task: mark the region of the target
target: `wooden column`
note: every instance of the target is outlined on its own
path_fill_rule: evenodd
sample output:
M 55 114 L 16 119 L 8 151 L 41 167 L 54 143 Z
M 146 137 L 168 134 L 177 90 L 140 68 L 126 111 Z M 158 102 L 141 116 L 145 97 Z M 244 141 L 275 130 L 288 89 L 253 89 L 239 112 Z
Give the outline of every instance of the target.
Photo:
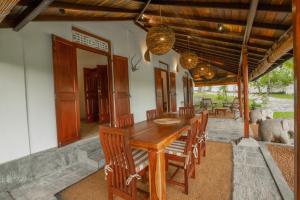
M 243 110 L 242 108 L 243 104 L 242 97 L 242 92 L 241 79 L 240 75 L 238 75 L 237 84 L 238 88 L 238 92 L 239 106 L 240 117 L 244 116 L 243 115 L 243 112 L 242 114 Z
M 243 53 L 242 62 L 243 79 L 244 99 L 244 136 L 245 138 L 249 138 L 249 103 L 248 86 L 248 62 L 247 49 L 245 48 L 243 48 L 242 53 Z
M 299 134 L 300 126 L 299 120 L 300 120 L 300 70 L 300 25 L 299 27 L 300 21 L 300 1 L 298 0 L 293 0 L 293 17 L 294 39 L 293 49 L 294 55 L 294 61 L 295 91 L 295 120 L 295 135 L 295 168 L 295 189 L 294 187 L 295 194 L 295 198 L 296 200 L 300 200 L 300 172 L 299 168 L 300 164 L 300 151 L 299 153 L 300 148 L 299 146 L 300 142 L 300 138 Z

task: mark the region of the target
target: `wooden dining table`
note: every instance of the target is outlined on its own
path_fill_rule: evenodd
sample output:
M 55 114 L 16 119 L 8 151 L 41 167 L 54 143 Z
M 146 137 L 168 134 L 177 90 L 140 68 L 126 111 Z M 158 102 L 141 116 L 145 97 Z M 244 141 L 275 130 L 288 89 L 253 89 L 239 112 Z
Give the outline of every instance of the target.
M 150 197 L 151 200 L 166 200 L 166 179 L 165 156 L 164 151 L 166 146 L 170 144 L 181 136 L 181 132 L 187 130 L 189 127 L 189 119 L 182 118 L 181 119 L 177 113 L 170 113 L 166 114 L 162 114 L 159 118 L 175 118 L 181 120 L 175 124 L 159 124 L 154 122 L 153 120 L 149 121 L 144 121 L 134 124 L 134 126 L 127 128 L 130 135 L 130 143 L 132 147 L 137 148 L 143 149 L 148 151 L 149 161 L 149 175 Z

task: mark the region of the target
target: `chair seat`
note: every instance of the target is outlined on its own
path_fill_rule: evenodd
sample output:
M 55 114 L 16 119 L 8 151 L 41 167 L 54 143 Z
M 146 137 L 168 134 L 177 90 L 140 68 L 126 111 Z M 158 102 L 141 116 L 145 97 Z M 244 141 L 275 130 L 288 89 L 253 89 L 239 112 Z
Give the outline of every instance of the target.
M 184 153 L 185 148 L 186 144 L 186 142 L 184 141 L 177 140 L 173 142 L 173 143 L 166 147 L 165 152 L 166 153 L 179 156 L 182 157 L 186 157 L 186 155 Z
M 140 172 L 141 171 L 149 165 L 148 152 L 143 150 L 137 149 L 133 149 L 132 152 L 134 162 L 135 166 L 136 173 Z

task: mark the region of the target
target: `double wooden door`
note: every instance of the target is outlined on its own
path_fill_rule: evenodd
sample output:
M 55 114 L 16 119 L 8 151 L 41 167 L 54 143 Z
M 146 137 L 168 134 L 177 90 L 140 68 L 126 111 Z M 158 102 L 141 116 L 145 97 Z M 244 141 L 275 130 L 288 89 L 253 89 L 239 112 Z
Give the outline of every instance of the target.
M 53 58 L 53 66 L 55 90 L 56 116 L 57 130 L 58 146 L 62 146 L 73 142 L 80 139 L 80 112 L 79 97 L 76 56 L 76 45 L 72 42 L 56 36 L 52 36 Z M 109 97 L 106 96 L 106 92 L 102 91 L 98 97 L 102 103 L 106 105 L 105 101 L 109 101 L 109 113 L 111 117 L 111 122 L 115 121 L 115 117 L 121 115 L 130 113 L 130 100 L 129 89 L 128 66 L 128 62 L 127 58 L 119 56 L 114 56 L 114 69 L 113 75 L 110 65 L 110 60 L 109 58 L 108 72 L 101 71 L 105 69 L 99 69 L 100 73 L 108 73 L 108 92 L 107 91 Z M 101 110 L 106 113 L 103 116 L 103 120 L 107 120 L 107 107 Z M 107 80 L 102 80 L 104 81 L 99 83 L 101 89 L 101 84 L 107 83 Z M 115 97 L 113 99 L 113 89 L 115 93 Z M 112 81 L 114 81 L 114 90 L 112 85 Z M 113 102 L 115 102 L 115 106 L 112 106 Z M 102 105 L 97 105 L 101 109 Z M 94 89 L 95 83 L 92 83 Z M 95 96 L 90 99 L 96 99 Z M 94 110 L 91 114 L 94 115 Z
M 108 78 L 108 70 L 107 65 L 100 65 L 96 67 L 98 68 L 89 69 L 91 68 L 84 68 L 84 80 L 85 98 L 86 118 L 88 122 L 93 122 L 98 121 L 101 123 L 106 123 L 110 121 L 109 104 Z
M 80 139 L 79 130 L 80 132 L 80 115 L 79 98 L 78 83 L 77 72 L 76 53 L 76 49 L 73 43 L 57 36 L 53 36 L 53 63 L 54 75 L 55 93 L 56 113 L 56 117 L 58 137 L 58 145 L 61 146 L 68 144 Z

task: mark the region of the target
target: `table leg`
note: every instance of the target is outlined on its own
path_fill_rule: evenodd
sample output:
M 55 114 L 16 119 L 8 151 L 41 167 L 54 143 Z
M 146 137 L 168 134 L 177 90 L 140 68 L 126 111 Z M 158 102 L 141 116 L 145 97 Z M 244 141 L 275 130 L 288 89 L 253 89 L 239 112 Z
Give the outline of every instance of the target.
M 166 181 L 165 162 L 165 157 L 164 150 L 158 150 L 160 151 L 153 150 L 149 150 L 148 155 L 149 153 L 149 175 L 150 195 L 150 200 L 166 200 Z

